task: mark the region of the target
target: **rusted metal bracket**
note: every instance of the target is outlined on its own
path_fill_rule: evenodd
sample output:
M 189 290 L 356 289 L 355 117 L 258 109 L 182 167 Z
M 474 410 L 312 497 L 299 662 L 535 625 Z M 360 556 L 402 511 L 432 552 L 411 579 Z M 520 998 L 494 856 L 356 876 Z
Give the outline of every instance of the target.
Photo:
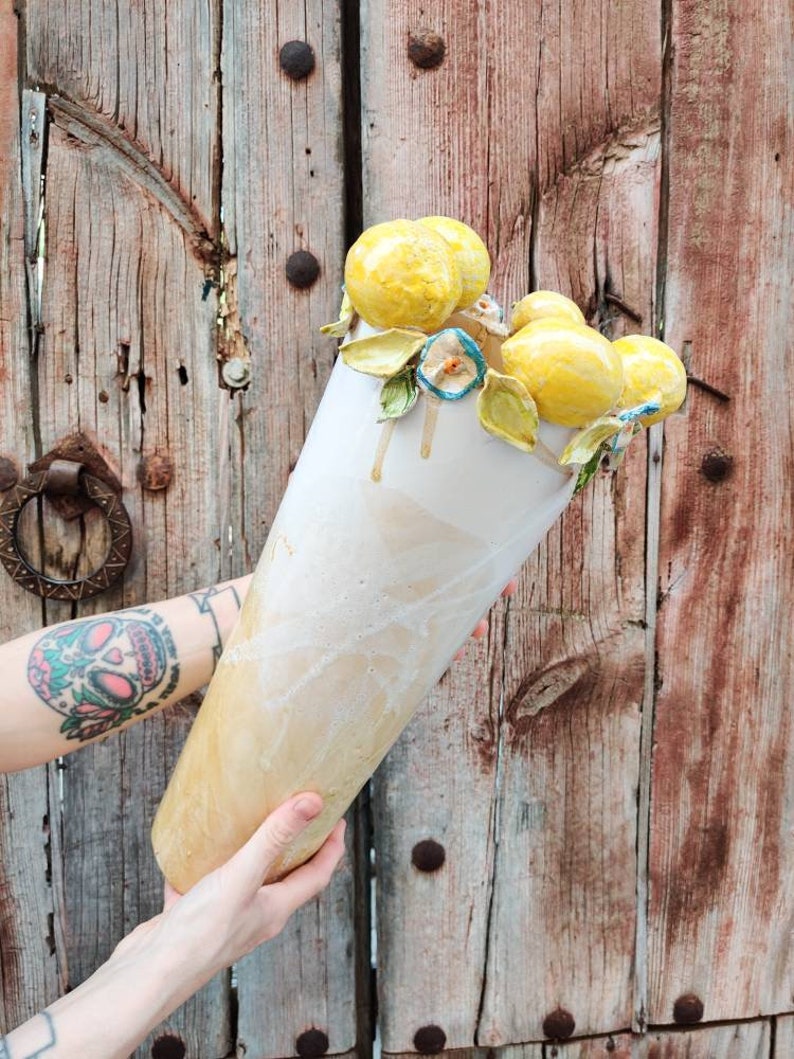
M 46 470 L 56 461 L 65 461 L 80 465 L 84 468 L 86 472 L 103 483 L 113 492 L 120 496 L 122 489 L 121 482 L 91 440 L 84 434 L 77 432 L 64 438 L 47 453 L 28 466 L 28 471 L 33 474 Z M 82 491 L 68 493 L 50 490 L 47 495 L 51 506 L 62 519 L 70 521 L 88 512 L 94 505 Z

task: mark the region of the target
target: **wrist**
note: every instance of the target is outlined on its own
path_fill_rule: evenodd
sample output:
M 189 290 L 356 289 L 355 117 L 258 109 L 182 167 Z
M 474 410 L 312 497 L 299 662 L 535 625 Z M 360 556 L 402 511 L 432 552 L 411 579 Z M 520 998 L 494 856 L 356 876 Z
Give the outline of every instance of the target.
M 157 1009 L 157 1016 L 153 1025 L 167 1017 L 210 980 L 215 971 L 206 957 L 207 953 L 190 937 L 175 931 L 166 914 L 162 914 L 136 928 L 120 942 L 107 962 L 100 970 L 119 980 L 134 981 L 144 994 L 140 999 L 147 1008 Z
M 159 916 L 136 929 L 119 944 L 110 958 L 91 977 L 52 1004 L 47 1010 L 12 1032 L 5 1040 L 11 1055 L 38 1055 L 53 1048 L 56 1056 L 70 1057 L 80 1055 L 82 1059 L 126 1059 L 156 1026 L 166 1019 L 209 979 L 209 974 L 203 972 L 188 947 L 174 950 L 162 928 L 163 916 Z

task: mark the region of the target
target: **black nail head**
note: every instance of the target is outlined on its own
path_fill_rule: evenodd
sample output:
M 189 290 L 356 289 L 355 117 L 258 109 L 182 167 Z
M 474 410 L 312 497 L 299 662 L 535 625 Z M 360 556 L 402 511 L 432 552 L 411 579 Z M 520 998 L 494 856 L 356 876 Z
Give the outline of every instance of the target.
M 442 63 L 445 56 L 446 48 L 443 38 L 435 32 L 425 31 L 409 35 L 407 50 L 410 61 L 417 67 L 423 69 L 432 69 L 437 67 Z
M 701 464 L 701 473 L 711 482 L 721 482 L 730 476 L 733 470 L 733 458 L 720 449 L 714 449 L 704 455 Z
M 179 1037 L 172 1035 L 166 1035 L 156 1039 L 153 1043 L 151 1053 L 152 1059 L 183 1059 L 186 1054 L 186 1047 L 183 1041 Z
M 308 251 L 300 250 L 291 254 L 286 263 L 286 275 L 289 282 L 296 288 L 305 289 L 311 286 L 319 276 L 320 266 L 315 256 Z
M 315 68 L 315 57 L 312 48 L 305 41 L 293 40 L 283 45 L 279 53 L 279 60 L 282 70 L 293 80 L 297 81 L 307 78 Z
M 445 849 L 441 844 L 431 839 L 419 841 L 413 848 L 411 858 L 413 864 L 419 871 L 431 873 L 441 868 L 445 861 Z
M 573 1034 L 575 1027 L 575 1020 L 571 1013 L 562 1008 L 558 1008 L 545 1017 L 542 1024 L 542 1029 L 544 1034 L 547 1038 L 560 1040 L 568 1038 Z
M 18 479 L 18 471 L 14 462 L 10 459 L 6 457 L 0 457 L 0 491 L 9 489 L 17 483 Z
M 295 1044 L 297 1054 L 303 1059 L 317 1059 L 327 1053 L 329 1046 L 329 1041 L 327 1035 L 322 1031 L 314 1028 L 301 1033 L 297 1038 Z
M 446 1034 L 439 1026 L 431 1024 L 422 1027 L 417 1030 L 414 1036 L 413 1042 L 417 1051 L 422 1054 L 436 1054 L 440 1052 L 444 1049 L 446 1042 Z
M 704 1004 L 696 994 L 686 994 L 681 996 L 674 1002 L 673 1011 L 673 1018 L 675 1023 L 685 1025 L 696 1024 L 702 1020 L 704 1012 Z

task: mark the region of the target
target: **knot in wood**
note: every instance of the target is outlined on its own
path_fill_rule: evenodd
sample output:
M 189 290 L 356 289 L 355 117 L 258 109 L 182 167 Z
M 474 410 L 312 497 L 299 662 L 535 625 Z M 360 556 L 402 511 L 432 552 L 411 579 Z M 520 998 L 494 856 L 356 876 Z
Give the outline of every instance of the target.
M 675 1023 L 683 1025 L 689 1025 L 698 1023 L 702 1020 L 704 1013 L 704 1006 L 702 1000 L 695 994 L 685 994 L 676 999 L 673 1008 L 673 1018 Z
M 174 1035 L 165 1035 L 156 1039 L 153 1043 L 151 1053 L 152 1059 L 183 1059 L 186 1054 L 186 1047 L 183 1041 L 178 1037 Z
M 575 1027 L 575 1020 L 572 1014 L 568 1011 L 559 1007 L 543 1018 L 542 1029 L 545 1036 L 550 1039 L 561 1040 L 569 1038 L 573 1034 Z
M 317 1059 L 326 1054 L 329 1048 L 329 1039 L 323 1031 L 313 1028 L 300 1034 L 296 1039 L 295 1045 L 297 1054 L 303 1059 Z
M 445 851 L 444 846 L 432 839 L 426 839 L 414 844 L 411 857 L 412 863 L 418 870 L 427 873 L 431 873 L 440 869 L 445 861 Z
M 160 491 L 165 489 L 170 485 L 173 474 L 173 462 L 168 454 L 155 452 L 144 457 L 140 462 L 138 468 L 138 479 L 143 488 L 149 491 Z
M 733 473 L 733 458 L 721 449 L 717 448 L 709 451 L 703 457 L 701 463 L 701 472 L 707 480 L 717 483 L 726 479 Z
M 446 1042 L 446 1034 L 439 1026 L 431 1024 L 418 1028 L 412 1040 L 417 1051 L 422 1054 L 436 1054 L 444 1050 Z
M 279 62 L 282 70 L 291 80 L 298 81 L 307 78 L 315 68 L 315 55 L 310 45 L 304 41 L 292 40 L 283 45 L 279 53 Z
M 7 457 L 0 457 L 0 491 L 8 490 L 17 484 L 19 476 L 18 469 L 14 461 Z
M 311 286 L 318 278 L 320 271 L 320 265 L 316 257 L 308 251 L 300 250 L 290 255 L 286 264 L 286 276 L 291 285 L 299 289 L 305 289 Z
M 444 60 L 446 49 L 445 41 L 439 34 L 428 30 L 410 34 L 408 40 L 407 51 L 410 61 L 417 67 L 421 69 L 432 69 L 438 67 Z

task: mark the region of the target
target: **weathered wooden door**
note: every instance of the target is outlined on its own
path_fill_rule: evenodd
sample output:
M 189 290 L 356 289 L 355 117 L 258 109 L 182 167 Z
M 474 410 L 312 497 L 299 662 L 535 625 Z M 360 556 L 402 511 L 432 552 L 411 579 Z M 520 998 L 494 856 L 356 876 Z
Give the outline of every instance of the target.
M 467 220 L 487 239 L 494 261 L 493 293 L 506 304 L 537 286 L 568 292 L 609 337 L 635 330 L 662 335 L 683 354 L 694 380 L 684 409 L 635 448 L 616 478 L 599 480 L 574 503 L 523 572 L 518 596 L 495 607 L 487 642 L 469 646 L 389 756 L 359 810 L 346 864 L 325 896 L 294 919 L 284 936 L 212 983 L 140 1048 L 139 1056 L 254 1059 L 370 1052 L 406 1053 L 479 1048 L 512 1057 L 786 1057 L 794 1054 L 794 744 L 789 709 L 792 687 L 791 357 L 794 70 L 790 6 L 769 0 L 568 0 L 554 7 L 536 0 L 264 2 L 0 0 L 0 489 L 71 434 L 89 439 L 119 477 L 136 532 L 133 558 L 121 585 L 90 604 L 98 612 L 191 590 L 253 567 L 336 353 L 317 328 L 335 315 L 345 246 L 363 223 L 442 212 Z M 147 830 L 197 703 L 190 703 L 55 764 L 4 778 L 0 787 L 0 1027 L 8 1029 L 87 976 L 129 928 L 159 910 L 160 887 Z M 45 511 L 29 547 L 53 576 L 90 566 L 102 547 L 100 528 L 88 518 L 65 522 Z M 4 638 L 70 616 L 70 606 L 39 600 L 2 576 L 0 622 Z

